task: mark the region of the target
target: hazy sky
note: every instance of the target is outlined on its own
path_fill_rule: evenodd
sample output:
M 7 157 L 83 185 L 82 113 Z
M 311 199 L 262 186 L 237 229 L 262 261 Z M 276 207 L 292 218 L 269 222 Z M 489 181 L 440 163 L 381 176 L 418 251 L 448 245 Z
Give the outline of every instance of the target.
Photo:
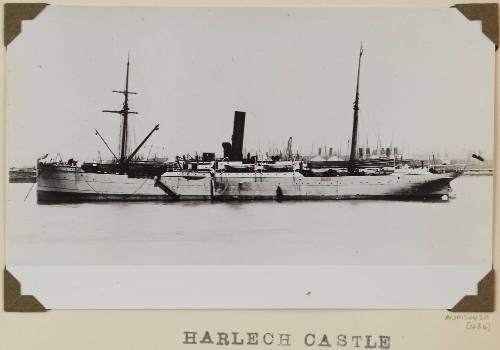
M 49 6 L 33 21 L 24 21 L 22 32 L 8 47 L 8 152 L 10 165 L 31 164 L 40 154 L 60 152 L 64 158 L 92 159 L 99 149 L 105 159 L 111 156 L 93 130 L 97 128 L 117 152 L 118 146 L 119 116 L 100 112 L 104 109 L 120 109 L 123 97 L 110 91 L 123 88 L 127 55 L 131 58 L 130 89 L 140 93 L 131 97 L 131 108 L 140 114 L 132 119 L 131 144 L 137 144 L 159 122 L 160 129 L 145 146 L 145 154 L 153 144 L 153 153 L 181 154 L 208 151 L 222 153 L 221 143 L 231 139 L 234 110 L 246 111 L 245 146 L 249 150 L 283 147 L 290 136 L 294 138 L 294 148 L 306 154 L 322 146 L 346 149 L 351 130 L 358 53 L 361 39 L 365 50 L 361 69 L 359 142 L 374 145 L 379 137 L 384 145 L 393 144 L 415 153 L 481 151 L 490 158 L 493 150 L 494 46 L 480 31 L 480 22 L 470 22 L 455 9 L 412 9 L 154 8 L 68 7 Z

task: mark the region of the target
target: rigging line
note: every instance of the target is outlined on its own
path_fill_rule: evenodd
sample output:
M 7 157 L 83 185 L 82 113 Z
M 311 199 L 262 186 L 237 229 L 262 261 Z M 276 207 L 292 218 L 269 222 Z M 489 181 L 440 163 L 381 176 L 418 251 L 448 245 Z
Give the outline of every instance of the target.
M 129 129 L 133 130 L 132 131 L 132 133 L 134 144 L 135 146 L 137 143 L 136 132 L 135 125 L 132 119 L 131 121 L 130 119 L 129 124 Z M 131 150 L 132 149 L 128 149 L 130 150 L 127 150 L 127 154 L 129 154 Z M 129 144 L 128 147 L 128 148 L 131 148 Z
M 102 195 L 106 197 L 107 197 L 107 195 L 103 193 L 101 193 L 95 190 L 90 184 L 87 180 L 84 174 L 83 177 L 84 180 L 87 184 L 96 194 Z
M 25 202 L 31 192 L 33 188 L 36 183 L 35 181 L 30 188 L 27 194 L 24 199 Z
M 149 159 L 150 155 L 153 145 L 151 145 L 146 159 L 147 161 Z
M 125 196 L 128 196 L 126 197 L 134 195 L 136 193 L 141 189 L 142 189 L 142 188 L 149 179 L 146 178 L 139 188 L 130 194 Z
M 125 194 L 125 197 L 128 197 L 133 195 L 138 192 L 138 191 L 142 189 L 142 188 L 146 183 L 148 179 L 146 178 L 144 181 L 135 191 L 130 194 Z M 91 189 L 97 194 L 102 195 L 106 197 L 107 197 L 107 194 L 100 192 L 96 191 L 90 184 L 87 180 L 84 174 L 83 177 L 84 180 Z

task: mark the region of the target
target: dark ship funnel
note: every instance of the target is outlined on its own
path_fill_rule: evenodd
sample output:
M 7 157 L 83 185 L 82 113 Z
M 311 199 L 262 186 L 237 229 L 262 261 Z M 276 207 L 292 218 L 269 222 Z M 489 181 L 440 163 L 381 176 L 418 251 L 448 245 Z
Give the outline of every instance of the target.
M 230 142 L 224 142 L 222 143 L 223 151 L 223 157 L 229 159 L 231 156 L 231 151 L 232 147 Z
M 232 143 L 229 157 L 230 161 L 242 161 L 243 155 L 243 140 L 244 136 L 245 116 L 245 112 L 235 111 L 232 140 Z

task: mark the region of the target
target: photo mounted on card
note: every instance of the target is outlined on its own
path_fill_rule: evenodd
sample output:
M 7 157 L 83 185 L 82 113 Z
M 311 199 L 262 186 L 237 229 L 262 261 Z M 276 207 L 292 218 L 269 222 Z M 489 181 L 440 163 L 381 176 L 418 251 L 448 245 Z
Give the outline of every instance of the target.
M 383 308 L 491 311 L 493 290 L 492 243 L 494 82 L 498 25 L 497 6 L 477 5 L 435 9 L 258 8 L 92 7 L 7 4 L 5 8 L 7 60 L 7 148 L 9 175 L 7 206 L 5 309 L 9 311 L 34 311 L 52 309 L 235 308 Z

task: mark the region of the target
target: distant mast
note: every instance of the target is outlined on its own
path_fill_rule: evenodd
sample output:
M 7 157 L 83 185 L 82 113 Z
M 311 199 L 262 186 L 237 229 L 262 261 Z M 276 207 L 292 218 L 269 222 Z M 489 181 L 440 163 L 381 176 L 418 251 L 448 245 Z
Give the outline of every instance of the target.
M 122 117 L 122 132 L 121 136 L 119 162 L 120 164 L 124 164 L 127 160 L 127 153 L 128 131 L 128 114 L 138 114 L 137 112 L 129 111 L 128 100 L 128 94 L 138 94 L 135 92 L 129 92 L 129 58 L 128 56 L 127 63 L 125 90 L 123 91 L 119 91 L 113 90 L 113 92 L 118 93 L 124 94 L 124 101 L 122 109 L 118 111 L 110 110 L 102 110 L 105 112 L 120 114 Z
M 359 89 L 360 73 L 360 69 L 361 59 L 363 51 L 362 43 L 361 43 L 358 66 L 357 82 L 355 100 L 353 107 L 354 110 L 353 125 L 350 157 L 348 167 L 349 174 L 355 171 L 355 162 L 357 158 L 356 152 L 357 150 L 358 123 L 359 99 Z

